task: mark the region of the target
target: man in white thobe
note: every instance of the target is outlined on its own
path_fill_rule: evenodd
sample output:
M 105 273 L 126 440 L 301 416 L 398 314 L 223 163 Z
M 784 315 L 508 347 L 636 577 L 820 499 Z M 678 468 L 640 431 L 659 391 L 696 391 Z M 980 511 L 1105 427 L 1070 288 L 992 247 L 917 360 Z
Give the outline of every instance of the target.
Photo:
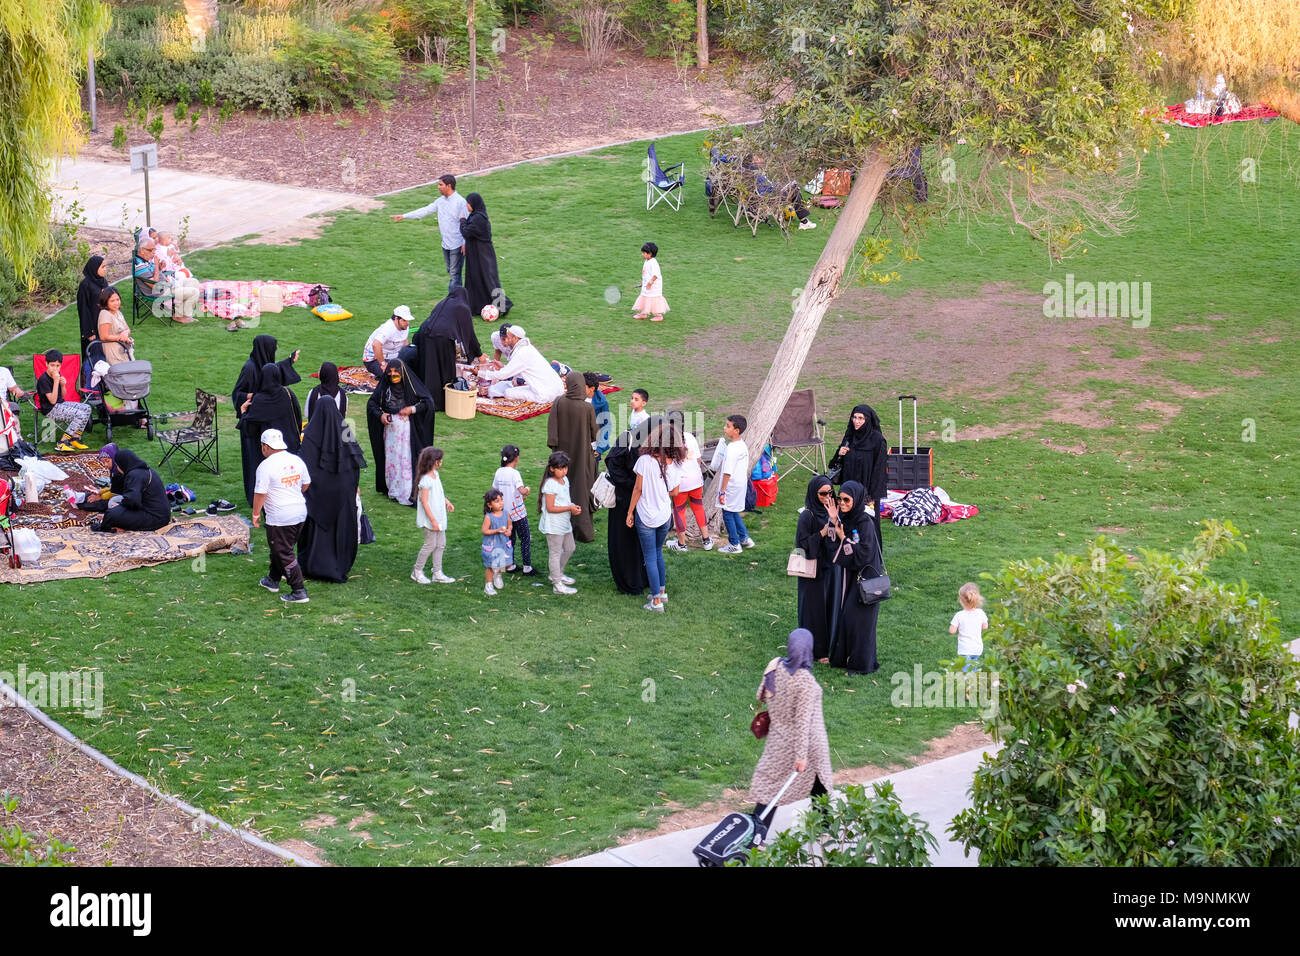
M 486 370 L 478 372 L 479 379 L 492 382 L 488 390 L 489 397 L 505 397 L 513 400 L 543 403 L 550 403 L 563 394 L 565 390 L 564 382 L 538 350 L 528 339 L 524 329 L 519 326 L 510 326 L 501 341 L 512 350 L 507 364 L 499 370 Z M 515 379 L 522 379 L 522 384 L 515 384 Z

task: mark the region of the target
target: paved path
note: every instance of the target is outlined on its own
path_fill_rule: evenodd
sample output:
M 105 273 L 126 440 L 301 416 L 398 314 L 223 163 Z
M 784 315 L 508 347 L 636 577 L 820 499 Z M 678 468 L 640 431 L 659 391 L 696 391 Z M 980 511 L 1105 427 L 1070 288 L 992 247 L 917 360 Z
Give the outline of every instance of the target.
M 256 233 L 263 234 L 290 221 L 316 213 L 370 201 L 356 194 L 218 177 L 160 167 L 149 174 L 151 219 L 154 225 L 179 232 L 183 217 L 189 216 L 187 246 L 193 248 Z M 71 201 L 80 202 L 89 227 L 112 230 L 128 230 L 144 223 L 144 174 L 132 174 L 127 164 L 63 157 L 52 170 L 56 218 L 60 218 Z
M 890 779 L 905 812 L 921 814 L 939 843 L 938 853 L 930 858 L 934 866 L 977 866 L 978 851 L 966 857 L 960 844 L 952 842 L 945 831 L 955 814 L 970 805 L 967 792 L 985 750 L 977 750 L 934 761 L 880 778 L 867 784 Z M 713 823 L 697 828 L 663 835 L 573 860 L 558 865 L 572 867 L 655 867 L 698 866 L 691 849 L 712 829 Z M 796 814 L 807 809 L 809 801 L 804 800 L 778 809 L 775 815 L 774 832 L 793 826 Z

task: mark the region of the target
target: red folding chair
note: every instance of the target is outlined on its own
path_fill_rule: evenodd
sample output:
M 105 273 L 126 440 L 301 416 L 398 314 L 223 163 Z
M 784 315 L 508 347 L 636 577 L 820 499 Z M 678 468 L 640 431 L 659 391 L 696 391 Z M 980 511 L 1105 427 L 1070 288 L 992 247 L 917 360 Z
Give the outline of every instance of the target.
M 77 354 L 65 354 L 59 368 L 65 384 L 64 392 L 65 400 L 79 402 L 84 400 L 78 390 L 80 379 L 81 357 Z M 33 444 L 39 444 L 41 414 L 39 400 L 34 391 L 31 399 L 35 412 L 34 417 Z M 34 377 L 38 381 L 47 370 L 47 362 L 43 352 L 32 355 Z

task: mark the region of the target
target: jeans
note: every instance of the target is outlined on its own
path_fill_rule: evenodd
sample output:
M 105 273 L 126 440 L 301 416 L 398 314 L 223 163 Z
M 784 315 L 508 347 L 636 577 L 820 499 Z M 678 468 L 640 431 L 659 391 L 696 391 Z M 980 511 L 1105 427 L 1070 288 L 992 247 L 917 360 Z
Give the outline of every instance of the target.
M 373 359 L 368 361 L 363 362 L 364 366 L 368 372 L 376 377 L 376 379 L 383 379 L 384 364 Z
M 734 512 L 724 509 L 722 513 L 725 528 L 727 532 L 729 544 L 738 545 L 748 538 L 748 533 L 743 520 L 741 512 Z
M 531 530 L 528 516 L 525 515 L 516 520 L 512 518 L 512 539 L 515 565 L 523 567 L 531 567 Z
M 644 524 L 638 514 L 634 518 L 635 528 L 641 549 L 649 583 L 652 598 L 666 590 L 666 566 L 663 554 L 663 547 L 667 538 L 671 522 L 666 520 L 660 527 L 651 527 Z
M 456 288 L 463 286 L 462 276 L 465 256 L 459 247 L 450 250 L 443 248 L 445 266 L 450 278 L 448 289 L 449 293 Z

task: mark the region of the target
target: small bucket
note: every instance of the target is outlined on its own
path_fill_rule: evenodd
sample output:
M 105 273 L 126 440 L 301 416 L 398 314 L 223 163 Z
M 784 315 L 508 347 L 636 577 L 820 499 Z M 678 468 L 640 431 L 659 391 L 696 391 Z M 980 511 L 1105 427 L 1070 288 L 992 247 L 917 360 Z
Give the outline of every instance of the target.
M 457 419 L 470 419 L 475 416 L 477 391 L 458 390 L 451 385 L 445 385 L 445 414 L 449 417 Z

